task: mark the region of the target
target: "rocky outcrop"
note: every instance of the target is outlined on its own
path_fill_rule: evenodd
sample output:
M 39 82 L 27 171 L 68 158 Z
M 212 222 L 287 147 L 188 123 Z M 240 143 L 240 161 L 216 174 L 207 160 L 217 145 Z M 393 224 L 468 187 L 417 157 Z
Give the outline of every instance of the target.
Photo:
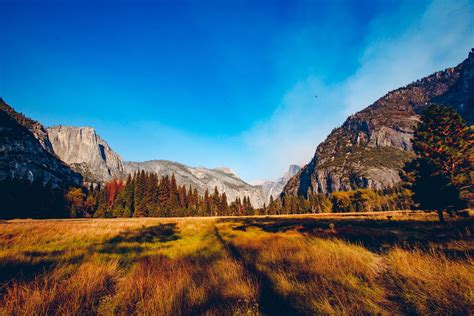
M 71 186 L 80 185 L 82 182 L 82 177 L 73 171 L 65 164 L 54 155 L 44 127 L 39 123 L 24 116 L 16 111 L 0 99 L 0 180 L 19 180 L 32 182 L 35 181 L 54 188 L 59 187 L 65 188 Z
M 154 160 L 142 162 L 124 162 L 124 168 L 126 173 L 131 174 L 143 170 L 147 172 L 152 172 L 162 176 L 175 174 L 177 184 L 195 187 L 202 196 L 206 190 L 212 193 L 215 187 L 221 192 L 225 192 L 230 203 L 238 197 L 242 199 L 247 196 L 249 197 L 251 202 L 254 207 L 262 207 L 264 203 L 264 198 L 260 187 L 250 185 L 239 178 L 231 169 L 223 167 L 223 168 L 210 169 L 201 167 L 189 167 L 185 165 L 174 162 L 163 160 Z
M 312 160 L 289 181 L 284 190 L 283 195 L 293 194 L 304 195 L 309 191 L 328 193 L 335 191 L 368 188 L 380 189 L 393 186 L 400 181 L 399 172 L 406 161 L 412 159 L 413 155 L 411 142 L 413 131 L 419 121 L 419 115 L 430 103 L 438 103 L 447 105 L 456 109 L 470 125 L 474 123 L 474 51 L 470 51 L 468 58 L 456 67 L 444 70 L 417 81 L 405 87 L 390 92 L 365 109 L 349 117 L 342 126 L 332 131 L 325 141 L 318 146 Z
M 274 199 L 278 198 L 282 192 L 285 186 L 292 177 L 297 174 L 301 167 L 297 165 L 290 165 L 289 170 L 280 178 L 275 181 L 263 181 L 257 184 L 262 187 L 262 193 L 264 197 L 267 206 L 272 196 Z
M 114 178 L 122 178 L 124 175 L 123 163 L 121 157 L 111 149 L 109 145 L 99 136 L 93 128 L 87 127 L 55 126 L 47 129 L 48 136 L 54 152 L 61 160 L 71 166 L 71 168 L 83 175 L 85 182 L 102 183 L 110 180 Z

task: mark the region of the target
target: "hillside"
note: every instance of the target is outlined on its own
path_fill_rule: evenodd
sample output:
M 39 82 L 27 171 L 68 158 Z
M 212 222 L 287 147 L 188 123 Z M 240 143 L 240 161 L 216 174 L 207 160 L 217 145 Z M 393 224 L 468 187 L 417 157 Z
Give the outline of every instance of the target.
M 53 187 L 67 187 L 73 185 L 80 185 L 82 182 L 82 177 L 78 174 L 74 172 L 64 163 L 55 156 L 52 150 L 51 144 L 47 137 L 46 129 L 39 123 L 24 116 L 16 111 L 0 99 L 0 180 L 17 180 L 29 182 L 36 182 Z
M 400 182 L 399 172 L 405 162 L 413 157 L 411 140 L 414 128 L 419 120 L 419 115 L 430 103 L 439 103 L 451 106 L 457 110 L 469 124 L 474 124 L 474 51 L 471 51 L 467 59 L 457 66 L 433 74 L 406 86 L 390 92 L 365 109 L 349 117 L 342 126 L 333 130 L 324 142 L 319 145 L 313 158 L 300 172 L 289 181 L 284 190 L 283 194 L 306 194 L 308 190 L 322 193 L 359 188 L 369 188 L 380 189 L 392 186 Z

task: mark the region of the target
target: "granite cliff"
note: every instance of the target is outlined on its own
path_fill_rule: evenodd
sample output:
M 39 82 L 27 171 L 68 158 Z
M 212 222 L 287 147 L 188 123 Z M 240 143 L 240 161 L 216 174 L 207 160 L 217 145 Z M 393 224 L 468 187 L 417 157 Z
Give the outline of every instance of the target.
M 83 175 L 85 181 L 89 182 L 100 183 L 105 182 L 114 178 L 122 178 L 124 175 L 123 163 L 121 157 L 111 149 L 109 145 L 99 136 L 93 128 L 89 127 L 54 126 L 47 129 L 47 133 L 53 150 L 56 155 L 73 169 Z

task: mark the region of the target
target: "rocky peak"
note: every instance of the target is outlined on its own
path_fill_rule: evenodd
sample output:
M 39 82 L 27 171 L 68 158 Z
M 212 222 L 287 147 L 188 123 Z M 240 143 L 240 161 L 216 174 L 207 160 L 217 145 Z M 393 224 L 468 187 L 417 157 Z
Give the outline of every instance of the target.
M 301 169 L 301 167 L 297 165 L 290 165 L 287 172 L 280 178 L 274 181 L 263 181 L 259 184 L 262 189 L 263 195 L 267 204 L 270 202 L 270 198 L 273 197 L 275 200 L 281 194 L 285 186 L 291 178 L 297 174 Z
M 49 139 L 52 145 L 53 150 L 59 158 L 68 164 L 75 170 L 83 175 L 86 181 L 91 182 L 100 183 L 105 182 L 114 178 L 120 178 L 124 176 L 123 163 L 121 157 L 111 149 L 111 148 L 96 132 L 94 128 L 90 127 L 55 126 L 47 129 Z
M 235 171 L 230 168 L 226 167 L 222 166 L 224 167 L 218 167 L 213 169 L 215 170 L 223 172 L 232 176 L 234 176 L 238 177 Z
M 301 168 L 299 165 L 291 164 L 293 165 L 290 165 L 288 170 L 286 174 L 285 175 L 291 176 L 290 177 L 295 175 Z

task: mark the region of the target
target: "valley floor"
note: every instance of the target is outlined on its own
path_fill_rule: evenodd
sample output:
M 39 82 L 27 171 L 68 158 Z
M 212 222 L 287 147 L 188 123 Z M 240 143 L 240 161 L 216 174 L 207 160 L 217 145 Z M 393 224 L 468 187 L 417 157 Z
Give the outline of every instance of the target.
M 0 315 L 67 314 L 119 314 L 179 315 L 196 314 L 219 315 L 226 314 L 277 315 L 352 314 L 474 314 L 474 218 L 447 218 L 446 224 L 440 224 L 435 213 L 402 211 L 398 212 L 246 217 L 50 220 L 22 220 L 0 221 Z

